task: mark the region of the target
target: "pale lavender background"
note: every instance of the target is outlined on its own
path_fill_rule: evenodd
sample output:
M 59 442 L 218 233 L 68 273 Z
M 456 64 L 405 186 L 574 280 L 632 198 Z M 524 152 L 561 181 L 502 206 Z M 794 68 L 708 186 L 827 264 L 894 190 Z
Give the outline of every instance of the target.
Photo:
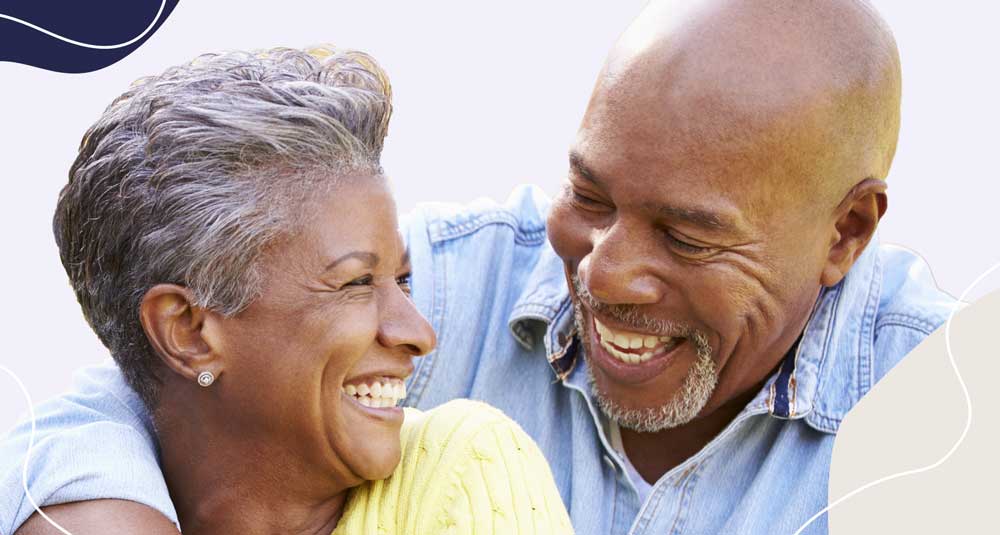
M 51 212 L 82 133 L 113 98 L 133 80 L 210 50 L 308 44 L 328 41 L 372 52 L 391 73 L 397 104 L 383 162 L 393 177 L 401 211 L 423 200 L 467 201 L 481 194 L 502 200 L 516 183 L 535 182 L 552 194 L 566 170 L 566 149 L 574 134 L 605 52 L 645 2 L 631 0 L 608 2 L 553 1 L 457 2 L 345 2 L 290 0 L 268 4 L 215 0 L 181 3 L 164 26 L 139 51 L 112 67 L 87 75 L 54 74 L 12 64 L 0 64 L 0 166 L 5 194 L 0 197 L 4 290 L 0 319 L 4 341 L 0 362 L 19 374 L 37 402 L 68 388 L 72 369 L 100 360 L 106 352 L 84 322 L 59 263 L 50 228 Z M 1000 191 L 995 167 L 998 81 L 995 52 L 1000 46 L 996 23 L 1000 10 L 995 3 L 970 0 L 946 2 L 875 1 L 896 32 L 904 63 L 904 121 L 900 146 L 890 181 L 890 209 L 880 231 L 883 241 L 902 243 L 924 254 L 942 287 L 956 295 L 1000 257 L 995 198 Z M 10 426 L 26 405 L 8 376 L 0 373 L 0 432 Z M 984 283 L 974 297 L 1000 286 L 997 279 Z

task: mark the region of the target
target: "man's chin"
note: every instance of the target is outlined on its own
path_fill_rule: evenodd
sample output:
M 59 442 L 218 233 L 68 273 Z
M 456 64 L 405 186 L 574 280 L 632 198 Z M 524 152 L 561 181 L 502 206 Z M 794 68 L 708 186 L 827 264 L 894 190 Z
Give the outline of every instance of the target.
M 703 409 L 713 394 L 717 379 L 716 365 L 709 355 L 702 353 L 695 358 L 680 386 L 669 398 L 653 406 L 635 406 L 641 396 L 629 395 L 633 389 L 624 390 L 616 387 L 612 389 L 622 391 L 613 393 L 602 386 L 603 381 L 596 378 L 595 374 L 605 375 L 599 367 L 595 372 L 594 363 L 587 357 L 590 388 L 599 407 L 606 417 L 623 428 L 643 433 L 652 433 L 684 425 L 694 419 Z
M 680 329 L 680 333 L 668 335 L 684 341 L 638 361 L 631 357 L 626 363 L 620 355 L 613 355 L 598 339 L 596 323 L 592 312 L 578 302 L 574 305 L 574 319 L 589 377 L 590 387 L 602 412 L 621 427 L 639 432 L 650 433 L 680 426 L 694 419 L 706 405 L 714 392 L 717 381 L 717 367 L 712 357 L 713 350 L 704 334 L 691 328 Z M 570 280 L 571 287 L 579 299 L 584 291 L 576 278 Z M 669 330 L 661 329 L 659 334 Z

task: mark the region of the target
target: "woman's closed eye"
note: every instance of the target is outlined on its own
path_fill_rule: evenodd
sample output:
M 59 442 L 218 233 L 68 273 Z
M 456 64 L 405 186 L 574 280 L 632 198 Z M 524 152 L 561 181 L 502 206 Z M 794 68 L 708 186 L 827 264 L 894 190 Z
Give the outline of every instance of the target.
M 373 286 L 375 278 L 371 275 L 366 275 L 352 280 L 343 285 L 344 288 L 353 288 Z M 406 273 L 395 278 L 396 283 L 408 296 L 410 293 L 411 273 Z
M 396 282 L 406 295 L 411 295 L 411 279 L 412 277 L 410 273 L 406 273 L 397 277 Z
M 369 274 L 352 280 L 344 284 L 344 287 L 356 287 L 371 286 L 374 280 L 373 276 Z

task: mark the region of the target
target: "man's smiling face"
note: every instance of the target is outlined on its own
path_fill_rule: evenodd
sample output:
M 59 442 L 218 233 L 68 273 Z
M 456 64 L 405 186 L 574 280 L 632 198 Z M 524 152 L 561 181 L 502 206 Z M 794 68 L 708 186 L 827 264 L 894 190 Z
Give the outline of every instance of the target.
M 894 154 L 899 124 L 900 81 L 898 55 L 889 31 L 862 3 L 813 3 L 722 0 L 714 2 L 652 2 L 615 45 L 598 80 L 571 151 L 568 181 L 555 201 L 548 220 L 549 240 L 564 262 L 577 311 L 578 328 L 600 407 L 623 427 L 647 434 L 715 413 L 733 416 L 763 385 L 804 328 L 821 287 L 838 284 L 864 250 L 886 208 L 885 180 Z
M 672 92 L 663 88 L 671 79 L 656 84 L 631 73 L 631 65 L 616 67 L 613 61 L 597 86 L 570 155 L 569 177 L 552 209 L 548 224 L 550 242 L 565 262 L 577 310 L 578 326 L 597 398 L 605 413 L 624 427 L 645 433 L 673 427 L 756 393 L 801 332 L 820 289 L 822 274 L 835 238 L 835 200 L 796 177 L 811 165 L 810 173 L 828 173 L 816 150 L 829 140 L 825 129 L 812 129 L 811 108 L 771 114 L 753 99 L 741 100 L 707 86 Z
M 791 215 L 800 210 L 775 207 L 764 217 L 756 217 L 757 192 L 745 168 L 712 165 L 712 171 L 695 163 L 675 164 L 673 158 L 643 157 L 635 153 L 641 140 L 629 135 L 594 142 L 594 120 L 588 120 L 572 153 L 569 179 L 555 202 L 549 221 L 549 240 L 565 262 L 577 308 L 577 322 L 598 400 L 605 412 L 624 427 L 647 433 L 683 424 L 705 410 L 710 411 L 760 385 L 800 333 L 818 292 L 823 255 L 811 225 Z

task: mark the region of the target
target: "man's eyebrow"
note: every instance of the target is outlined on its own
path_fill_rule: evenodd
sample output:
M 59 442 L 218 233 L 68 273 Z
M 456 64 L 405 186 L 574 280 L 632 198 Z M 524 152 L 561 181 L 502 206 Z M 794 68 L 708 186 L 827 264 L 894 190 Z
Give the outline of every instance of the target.
M 328 271 L 334 268 L 341 263 L 350 259 L 358 259 L 365 263 L 367 267 L 372 267 L 378 264 L 380 260 L 378 255 L 370 252 L 362 251 L 355 251 L 345 254 L 329 263 L 326 267 L 325 271 Z
M 649 202 L 644 204 L 646 209 L 667 218 L 678 220 L 682 220 L 694 225 L 711 230 L 721 232 L 736 232 L 738 225 L 729 218 L 703 209 L 665 205 Z M 584 161 L 582 155 L 572 149 L 569 154 L 570 167 L 578 175 L 585 180 L 599 184 L 603 182 L 596 174 Z
M 738 225 L 728 218 L 722 217 L 715 213 L 699 209 L 650 203 L 646 203 L 648 208 L 666 218 L 684 221 L 694 225 L 716 231 L 727 232 L 734 232 L 738 229 Z
M 569 161 L 571 169 L 582 178 L 593 183 L 600 183 L 601 181 L 589 166 L 584 161 L 580 154 L 573 149 L 569 154 Z

